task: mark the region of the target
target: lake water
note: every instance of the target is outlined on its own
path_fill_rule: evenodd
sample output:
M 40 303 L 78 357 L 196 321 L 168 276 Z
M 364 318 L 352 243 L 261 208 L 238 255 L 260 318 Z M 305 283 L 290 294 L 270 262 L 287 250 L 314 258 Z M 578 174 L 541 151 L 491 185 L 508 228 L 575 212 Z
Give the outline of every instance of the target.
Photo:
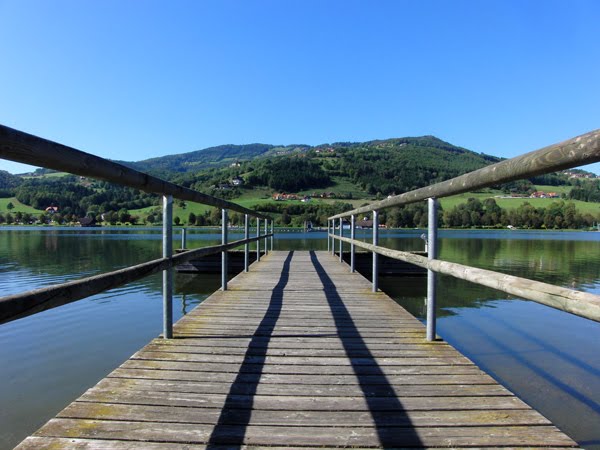
M 586 448 L 600 449 L 600 324 L 460 280 L 441 275 L 439 289 L 438 334 L 551 420 Z M 159 274 L 118 289 L 30 317 L 0 326 L 0 448 L 11 448 L 102 378 L 161 332 L 161 278 Z M 159 257 L 161 252 L 161 232 L 158 228 L 113 229 L 35 228 L 1 227 L 0 232 L 0 292 L 5 295 L 112 270 Z M 442 231 L 440 235 L 440 258 L 600 294 L 600 232 Z M 176 274 L 174 302 L 176 320 L 219 288 L 219 275 Z M 424 316 L 425 278 L 382 278 L 380 287 L 421 320 Z M 325 250 L 325 233 L 281 233 L 275 239 L 275 250 Z M 401 250 L 422 250 L 421 230 L 382 232 L 381 245 Z M 193 248 L 219 243 L 220 233 L 192 230 L 188 234 L 188 246 Z M 358 238 L 370 239 L 368 232 L 358 231 Z M 233 232 L 231 239 L 242 238 Z

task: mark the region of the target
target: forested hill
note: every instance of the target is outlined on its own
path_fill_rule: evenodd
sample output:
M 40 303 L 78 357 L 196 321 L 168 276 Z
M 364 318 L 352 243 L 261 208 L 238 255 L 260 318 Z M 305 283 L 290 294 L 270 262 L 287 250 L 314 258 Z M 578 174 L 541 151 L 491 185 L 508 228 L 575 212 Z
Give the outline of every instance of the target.
M 245 145 L 223 145 L 185 153 L 163 156 L 135 162 L 118 161 L 135 169 L 156 174 L 195 172 L 210 168 L 223 167 L 241 161 L 250 160 L 263 156 L 275 156 L 279 154 L 287 154 L 300 153 L 307 150 L 309 146 L 278 146 L 258 143 Z
M 345 142 L 315 146 L 301 145 L 278 146 L 265 144 L 225 145 L 188 153 L 178 154 L 126 164 L 144 172 L 148 172 L 208 194 L 234 199 L 242 195 L 251 196 L 254 190 L 261 195 L 279 193 L 319 192 L 338 199 L 369 198 L 378 195 L 396 194 L 450 178 L 500 160 L 457 147 L 431 136 L 424 137 L 379 140 L 361 143 Z M 6 173 L 0 173 L 0 198 L 14 198 L 21 203 L 40 211 L 54 205 L 81 217 L 93 210 L 99 212 L 138 209 L 154 205 L 157 201 L 157 197 L 106 183 L 40 169 L 30 176 L 16 177 Z
M 350 144 L 333 144 L 334 153 L 339 156 L 338 167 L 338 174 L 349 178 L 355 183 L 363 187 L 368 193 L 397 194 L 451 178 L 502 160 L 499 158 L 474 152 L 450 144 L 432 136 L 382 140 Z
M 245 189 L 262 186 L 278 191 L 293 192 L 314 189 L 335 188 L 340 182 L 354 186 L 368 195 L 380 194 L 385 195 L 396 194 L 454 177 L 499 161 L 497 157 L 477 153 L 458 147 L 432 136 L 423 136 L 361 142 L 342 142 L 312 146 L 304 145 L 276 146 L 261 144 L 242 146 L 227 145 L 185 154 L 162 157 L 129 164 L 138 169 L 166 177 L 190 187 L 213 194 L 218 194 L 219 186 L 235 178 L 242 180 Z M 230 197 L 235 198 L 235 192 L 230 192 Z
M 345 200 L 370 201 L 405 192 L 446 180 L 500 161 L 500 158 L 458 147 L 432 136 L 423 136 L 361 142 L 340 142 L 315 146 L 301 145 L 278 146 L 265 144 L 227 145 L 126 164 L 204 193 L 246 203 L 249 207 L 281 215 L 281 224 L 301 224 L 306 220 L 322 226 L 326 217 L 352 207 Z M 7 211 L 18 209 L 20 214 L 46 210 L 50 207 L 58 208 L 60 213 L 54 220 L 71 222 L 73 218 L 88 216 L 104 221 L 125 223 L 156 222 L 159 197 L 108 183 L 38 168 L 35 173 L 16 177 L 0 170 L 0 203 Z M 503 194 L 526 196 L 545 193 L 536 186 L 545 186 L 554 197 L 559 193 L 562 198 L 582 202 L 600 202 L 600 182 L 591 174 L 576 169 L 561 173 L 544 175 L 531 180 L 521 180 L 497 187 Z M 508 213 L 485 216 L 475 202 L 470 202 L 468 210 L 447 210 L 448 226 L 478 226 L 487 220 L 491 226 L 512 219 Z M 208 210 L 202 210 L 201 218 L 191 217 L 201 210 L 187 211 L 185 202 L 178 202 L 178 214 L 189 216 L 188 222 L 201 225 L 216 222 L 206 217 Z M 410 220 L 392 220 L 389 225 L 419 226 L 421 219 L 415 218 L 422 212 L 409 209 Z M 590 215 L 589 226 L 600 218 Z M 545 221 L 546 226 L 563 226 Z M 571 221 L 569 227 L 583 222 Z M 566 186 L 560 190 L 549 186 Z M 544 215 L 536 210 L 536 218 Z M 8 212 L 5 221 L 10 224 Z
M 402 190 L 423 185 L 432 181 L 439 181 L 499 161 L 496 157 L 477 153 L 458 147 L 432 136 L 423 136 L 370 141 L 366 142 L 341 142 L 316 146 L 302 145 L 293 145 L 281 146 L 265 144 L 233 145 L 224 145 L 191 152 L 154 158 L 136 162 L 121 162 L 135 169 L 170 178 L 182 174 L 195 174 L 210 169 L 224 168 L 254 161 L 248 170 L 265 169 L 265 160 L 272 160 L 277 157 L 289 157 L 300 156 L 315 160 L 329 175 L 347 177 L 361 184 L 367 191 L 370 176 L 364 177 L 370 172 L 374 177 L 370 184 L 377 182 L 385 192 Z M 277 170 L 283 169 L 280 162 L 275 164 Z

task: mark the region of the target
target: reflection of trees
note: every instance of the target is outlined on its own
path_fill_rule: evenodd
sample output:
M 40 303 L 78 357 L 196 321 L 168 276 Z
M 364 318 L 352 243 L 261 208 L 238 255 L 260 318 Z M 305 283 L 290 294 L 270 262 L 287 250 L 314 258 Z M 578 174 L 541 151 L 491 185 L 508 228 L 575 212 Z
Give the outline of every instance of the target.
M 33 229 L 29 230 L 0 230 L 0 263 L 14 264 L 37 274 L 46 274 L 60 282 L 65 279 L 76 279 L 94 273 L 106 272 L 157 258 L 161 256 L 161 237 L 158 232 L 150 233 L 146 230 L 115 230 L 105 229 L 83 230 Z M 482 239 L 484 233 L 474 233 L 472 238 L 444 238 L 440 240 L 440 258 L 446 260 L 563 286 L 577 288 L 587 284 L 597 284 L 600 277 L 600 241 L 549 240 L 535 239 Z M 505 294 L 450 277 L 440 277 L 440 308 L 465 307 L 479 307 L 491 299 L 507 298 Z M 398 300 L 414 314 L 421 318 L 424 305 L 423 299 L 426 295 L 425 278 L 419 278 L 412 282 L 407 278 L 385 278 L 381 280 L 382 289 Z M 213 292 L 219 287 L 219 276 L 214 274 L 175 274 L 175 294 L 186 294 L 188 304 Z M 277 248 L 289 250 L 326 250 L 327 244 L 324 233 L 282 233 L 277 236 Z M 382 232 L 381 245 L 401 250 L 419 250 L 423 246 L 419 231 L 402 237 L 388 237 Z M 215 244 L 219 238 L 215 233 L 199 236 L 190 232 L 188 243 L 194 248 Z M 153 276 L 142 281 L 146 289 L 156 293 L 162 290 L 161 276 Z M 370 237 L 371 230 L 357 230 L 357 238 Z M 240 239 L 241 235 L 232 233 L 231 239 Z M 173 246 L 179 246 L 176 238 Z M 349 245 L 345 244 L 344 249 L 348 251 Z M 449 313 L 442 310 L 441 315 Z
M 457 314 L 449 308 L 479 308 L 487 306 L 490 301 L 510 298 L 507 294 L 448 276 L 438 276 L 438 297 L 437 301 L 438 311 L 438 317 L 451 316 Z M 417 318 L 424 319 L 426 315 L 426 308 L 425 299 L 427 295 L 426 277 L 411 278 L 395 277 L 383 277 L 380 281 L 380 286 L 382 290 Z
M 503 239 L 442 239 L 440 258 L 455 262 L 563 286 L 575 287 L 583 283 L 596 281 L 600 275 L 600 242 L 595 241 Z
M 442 239 L 440 257 L 442 259 L 562 286 L 577 288 L 586 283 L 597 284 L 600 277 L 600 242 L 596 241 L 549 240 L 485 239 L 475 237 L 471 239 Z M 438 283 L 438 313 L 440 317 L 454 314 L 448 308 L 468 307 L 473 308 L 488 306 L 490 301 L 511 298 L 507 294 L 448 276 L 440 276 Z M 426 278 L 411 279 L 399 277 L 381 278 L 380 284 L 382 289 L 418 318 L 425 318 L 424 300 L 426 293 Z
M 15 231 L 9 230 L 0 232 L 0 248 L 4 249 L 1 256 L 12 262 L 17 262 L 19 266 L 37 272 L 52 275 L 71 275 L 75 276 L 79 273 L 100 273 L 135 264 L 160 257 L 161 245 L 161 240 L 133 239 L 131 235 L 109 235 L 102 233 L 92 234 L 88 237 L 82 237 L 80 232 L 57 230 Z

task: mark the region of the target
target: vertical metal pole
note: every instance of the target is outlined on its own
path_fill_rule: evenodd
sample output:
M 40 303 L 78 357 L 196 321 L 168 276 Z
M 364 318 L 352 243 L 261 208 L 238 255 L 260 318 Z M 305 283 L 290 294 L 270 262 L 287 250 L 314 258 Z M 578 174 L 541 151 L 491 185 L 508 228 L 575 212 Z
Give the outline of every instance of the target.
M 247 241 L 244 247 L 244 272 L 248 272 L 249 268 L 249 244 Z M 245 240 L 249 239 L 249 218 L 248 214 L 245 214 L 244 219 L 244 238 Z
M 372 291 L 377 293 L 378 289 L 378 253 L 373 252 L 372 278 Z M 377 246 L 379 241 L 378 225 L 379 219 L 379 215 L 378 211 L 373 211 L 373 245 Z
M 330 243 L 331 245 L 330 236 L 330 222 L 331 222 L 328 218 L 327 223 L 327 251 L 330 252 L 331 248 Z
M 269 254 L 268 253 L 268 237 L 266 237 L 268 234 L 268 219 L 264 219 L 264 236 L 265 234 L 264 243 L 265 255 Z
M 271 235 L 272 235 L 270 239 L 270 246 L 271 251 L 273 251 L 274 243 L 274 220 L 271 220 Z
M 222 257 L 221 280 L 222 284 L 221 288 L 224 292 L 227 290 L 228 274 L 228 254 L 227 250 L 222 250 Z M 228 214 L 227 209 L 223 208 L 222 211 L 222 244 L 224 245 L 228 243 L 228 227 L 227 229 L 228 221 Z
M 355 246 L 353 242 L 352 241 L 350 248 L 350 269 L 351 273 L 355 273 Z M 355 215 L 351 215 L 350 236 L 350 237 L 354 242 L 355 236 Z
M 332 255 L 335 255 L 335 242 L 336 244 L 335 235 L 335 219 L 333 219 L 332 222 L 332 228 L 331 235 L 332 233 L 331 240 L 331 251 Z
M 257 247 L 257 262 L 260 261 L 260 239 L 256 239 L 258 240 L 256 241 Z M 260 236 L 260 218 L 257 217 L 257 230 L 256 234 L 257 238 L 261 237 Z
M 173 336 L 173 309 L 172 305 L 173 285 L 173 274 L 172 267 L 163 271 L 163 337 L 170 340 Z M 172 231 L 173 207 L 173 198 L 170 194 L 163 197 L 163 235 L 162 250 L 163 258 L 171 258 L 173 253 Z
M 186 249 L 187 239 L 187 232 L 186 228 L 182 228 L 181 233 L 181 249 L 184 250 Z
M 339 258 L 340 262 L 343 262 L 343 242 L 341 239 L 339 242 Z M 343 218 L 340 218 L 339 221 L 340 232 L 339 233 L 340 237 L 343 237 Z
M 428 268 L 427 291 L 427 310 L 426 337 L 428 341 L 434 341 L 436 338 L 436 273 Z M 434 198 L 429 198 L 428 201 L 428 260 L 437 259 L 437 217 L 438 201 Z

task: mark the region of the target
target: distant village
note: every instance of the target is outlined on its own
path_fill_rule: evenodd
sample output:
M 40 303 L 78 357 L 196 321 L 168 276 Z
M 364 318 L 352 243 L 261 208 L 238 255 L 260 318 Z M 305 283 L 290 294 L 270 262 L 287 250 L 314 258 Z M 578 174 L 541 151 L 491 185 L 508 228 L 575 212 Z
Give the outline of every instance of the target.
M 591 179 L 600 178 L 600 176 L 587 172 L 584 173 L 567 170 L 562 172 L 563 174 L 568 176 L 570 180 L 571 179 Z
M 553 192 L 536 191 L 530 194 L 522 194 L 514 193 L 507 195 L 497 195 L 493 197 L 497 198 L 508 199 L 513 198 L 517 199 L 526 198 L 560 198 L 560 194 Z
M 328 198 L 337 198 L 337 195 L 333 192 L 327 192 L 319 193 L 313 192 L 312 195 L 299 194 L 285 193 L 274 193 L 271 198 L 276 201 L 300 200 L 302 202 L 308 202 L 314 198 L 319 198 L 323 199 Z

